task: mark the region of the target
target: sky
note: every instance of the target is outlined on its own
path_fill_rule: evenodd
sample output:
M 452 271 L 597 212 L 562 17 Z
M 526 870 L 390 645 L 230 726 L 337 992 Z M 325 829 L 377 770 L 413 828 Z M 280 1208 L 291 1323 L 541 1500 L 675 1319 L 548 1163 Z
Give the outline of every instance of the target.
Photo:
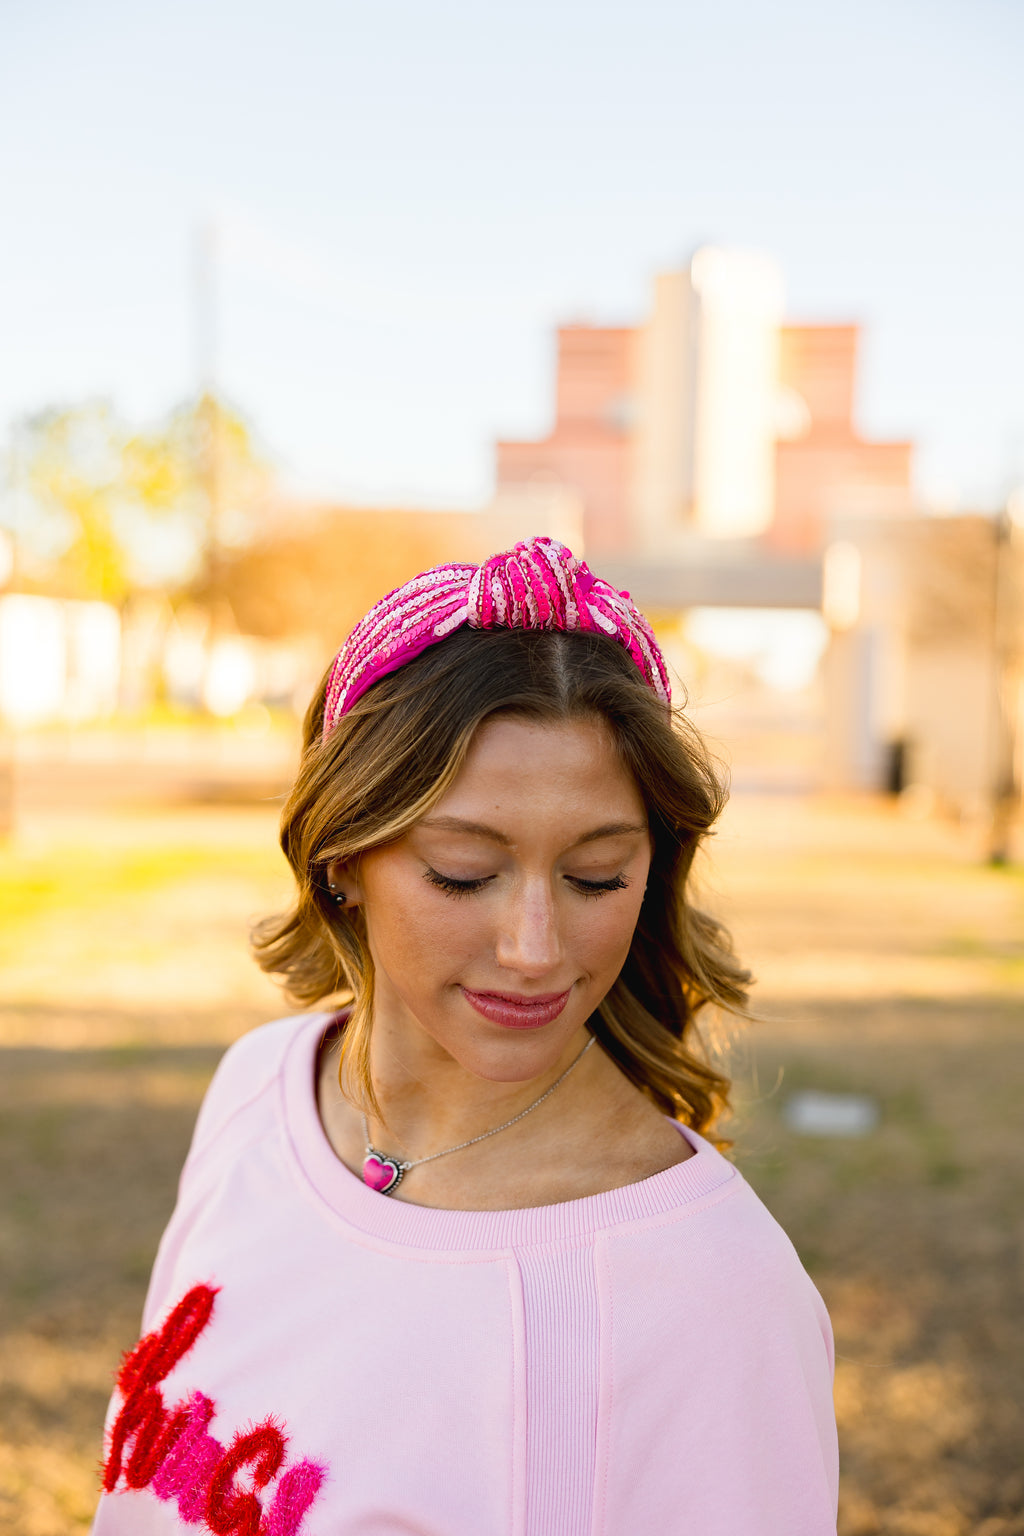
M 179 0 L 164 7 L 113 0 L 0 0 L 0 432 L 31 411 L 103 396 L 133 423 L 153 422 L 196 389 L 202 366 L 194 272 L 201 228 L 214 231 L 216 312 L 216 384 L 250 419 L 287 483 L 308 493 L 359 502 L 470 507 L 491 494 L 494 438 L 543 435 L 552 415 L 554 327 L 561 322 L 632 323 L 643 317 L 655 272 L 680 266 L 702 242 L 763 249 L 781 264 L 790 320 L 859 321 L 865 326 L 858 423 L 868 435 L 916 439 L 918 492 L 935 507 L 992 508 L 1024 474 L 1024 12 L 1021 0 L 704 0 L 382 0 L 356 5 L 347 0 Z

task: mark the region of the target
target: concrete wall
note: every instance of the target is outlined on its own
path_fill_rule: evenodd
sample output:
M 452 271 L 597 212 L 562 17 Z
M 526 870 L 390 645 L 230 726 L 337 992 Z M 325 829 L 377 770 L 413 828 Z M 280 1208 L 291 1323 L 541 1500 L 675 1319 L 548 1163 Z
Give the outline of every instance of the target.
M 689 525 L 694 495 L 694 429 L 696 391 L 697 307 L 688 269 L 656 276 L 650 313 L 637 332 L 635 378 L 636 402 L 630 496 L 630 548 L 640 556 L 663 553 Z
M 1001 733 L 1024 738 L 1021 690 L 1007 685 L 1024 655 L 1024 611 L 997 616 L 997 588 L 1024 582 L 1024 539 L 999 545 L 994 518 L 966 516 L 956 518 L 842 519 L 833 531 L 859 551 L 862 575 L 858 606 L 851 625 L 834 632 L 825 663 L 828 723 L 827 780 L 838 788 L 884 789 L 890 749 L 896 741 L 905 744 L 904 782 L 926 788 L 948 807 L 971 815 L 991 802 L 999 767 Z M 1001 686 L 1011 720 L 1001 717 L 999 700 Z
M 637 335 L 636 410 L 632 504 L 633 548 L 639 552 L 664 552 L 684 531 L 708 538 L 746 538 L 762 534 L 772 521 L 774 502 L 775 399 L 782 302 L 782 279 L 773 261 L 754 253 L 706 247 L 698 251 L 687 268 L 656 278 L 651 311 Z
M 766 532 L 774 517 L 774 450 L 779 337 L 783 301 L 782 276 L 773 260 L 757 253 L 706 247 L 696 253 L 691 264 L 691 281 L 699 310 L 694 433 L 694 474 L 691 524 L 695 532 L 710 538 L 750 538 Z

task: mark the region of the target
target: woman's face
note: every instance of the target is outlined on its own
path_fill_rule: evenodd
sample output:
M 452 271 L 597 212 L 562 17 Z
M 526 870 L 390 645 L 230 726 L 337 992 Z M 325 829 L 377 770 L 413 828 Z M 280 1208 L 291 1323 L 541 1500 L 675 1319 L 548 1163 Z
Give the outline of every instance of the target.
M 356 870 L 334 865 L 331 874 L 363 908 L 375 971 L 374 1043 L 461 1068 L 496 1083 L 526 1081 L 550 1071 L 582 1045 L 584 1023 L 610 989 L 626 959 L 643 899 L 651 852 L 645 807 L 635 782 L 618 757 L 610 730 L 600 716 L 549 724 L 510 716 L 491 719 L 478 730 L 457 780 L 426 817 L 399 840 L 361 856 Z

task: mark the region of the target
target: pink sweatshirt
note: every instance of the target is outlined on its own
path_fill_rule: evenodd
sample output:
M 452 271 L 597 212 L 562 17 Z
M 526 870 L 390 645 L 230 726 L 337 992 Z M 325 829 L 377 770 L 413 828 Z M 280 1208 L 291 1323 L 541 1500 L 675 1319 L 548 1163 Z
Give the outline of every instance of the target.
M 697 1155 L 638 1184 L 554 1206 L 498 1212 L 451 1212 L 396 1201 L 371 1191 L 336 1158 L 321 1127 L 315 1101 L 315 1058 L 327 1015 L 283 1019 L 243 1038 L 226 1054 L 204 1101 L 174 1212 L 156 1261 L 144 1316 L 146 1337 L 124 1363 L 108 1417 L 105 1491 L 93 1527 L 95 1536 L 162 1536 L 193 1530 L 256 1536 L 760 1536 L 835 1536 L 837 1487 L 831 1332 L 823 1305 L 784 1234 L 732 1165 L 695 1133 L 679 1127 Z

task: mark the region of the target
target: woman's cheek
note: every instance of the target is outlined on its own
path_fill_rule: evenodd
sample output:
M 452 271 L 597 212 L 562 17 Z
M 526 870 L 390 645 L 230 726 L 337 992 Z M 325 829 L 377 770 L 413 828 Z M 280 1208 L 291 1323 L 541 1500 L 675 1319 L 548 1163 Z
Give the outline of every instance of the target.
M 404 954 L 414 958 L 427 972 L 448 971 L 479 952 L 486 943 L 490 924 L 486 913 L 473 897 L 455 899 L 430 892 L 426 902 L 419 902 L 414 913 L 407 905 L 393 926 L 395 943 Z

